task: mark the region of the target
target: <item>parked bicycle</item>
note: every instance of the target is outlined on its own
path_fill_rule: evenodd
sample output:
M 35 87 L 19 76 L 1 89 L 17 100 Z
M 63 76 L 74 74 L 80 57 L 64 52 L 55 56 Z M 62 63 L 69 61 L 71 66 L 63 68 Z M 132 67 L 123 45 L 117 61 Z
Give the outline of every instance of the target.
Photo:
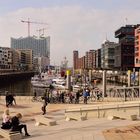
M 35 97 L 34 97 L 30 100 L 33 102 L 42 102 L 43 101 L 41 96 L 37 96 Z

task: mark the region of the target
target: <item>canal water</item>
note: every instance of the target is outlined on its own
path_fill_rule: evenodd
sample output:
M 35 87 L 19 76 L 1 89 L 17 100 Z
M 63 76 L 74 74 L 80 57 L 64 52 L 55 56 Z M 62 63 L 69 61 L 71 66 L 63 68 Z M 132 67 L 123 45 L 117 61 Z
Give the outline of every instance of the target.
M 34 95 L 34 91 L 36 91 L 37 95 L 43 95 L 43 93 L 44 93 L 46 89 L 44 88 L 33 88 L 31 84 L 31 78 L 27 78 L 23 79 L 12 79 L 8 81 L 5 82 L 1 81 L 0 82 L 0 95 L 5 95 L 5 91 L 9 91 L 9 93 L 15 94 L 17 96 L 29 96 Z M 117 84 L 113 82 L 114 83 L 108 83 L 106 84 L 110 87 L 111 86 L 121 86 Z M 102 87 L 102 83 L 101 83 L 97 86 Z
M 6 91 L 10 91 L 8 92 L 14 94 L 18 96 L 19 95 L 23 95 L 28 96 L 33 94 L 33 91 L 31 83 L 31 79 L 30 78 L 26 79 L 28 78 L 24 79 L 12 80 L 12 79 L 8 81 L 4 82 L 1 81 L 0 84 L 0 93 L 2 96 L 5 92 Z

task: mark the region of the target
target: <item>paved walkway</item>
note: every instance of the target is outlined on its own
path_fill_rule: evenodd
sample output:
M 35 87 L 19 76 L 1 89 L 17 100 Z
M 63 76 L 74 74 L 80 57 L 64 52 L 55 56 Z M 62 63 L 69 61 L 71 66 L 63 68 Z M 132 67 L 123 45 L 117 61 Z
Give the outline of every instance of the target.
M 64 110 L 71 106 L 72 107 L 76 106 L 78 107 L 83 106 L 83 104 L 79 105 L 75 105 L 55 104 L 49 104 L 48 106 L 47 115 L 45 115 L 49 118 L 55 119 L 57 121 L 57 125 L 55 126 L 45 126 L 43 125 L 39 126 L 35 126 L 35 124 L 34 117 L 42 113 L 40 107 L 41 109 L 41 103 L 36 102 L 34 103 L 24 97 L 22 99 L 22 97 L 17 99 L 17 105 L 9 108 L 12 116 L 13 115 L 20 111 L 23 115 L 23 122 L 26 122 L 29 132 L 32 135 L 26 139 L 33 140 L 82 140 L 132 140 L 136 140 L 140 139 L 140 133 L 138 129 L 140 128 L 140 121 L 119 120 L 108 120 L 105 118 L 96 119 L 90 118 L 88 120 L 84 121 L 72 121 L 66 122 L 65 119 L 64 114 Z M 5 103 L 3 99 L 1 99 L 0 102 L 0 116 L 5 108 Z M 2 140 L 4 140 L 4 138 L 0 138 Z M 127 136 L 126 138 L 124 137 Z

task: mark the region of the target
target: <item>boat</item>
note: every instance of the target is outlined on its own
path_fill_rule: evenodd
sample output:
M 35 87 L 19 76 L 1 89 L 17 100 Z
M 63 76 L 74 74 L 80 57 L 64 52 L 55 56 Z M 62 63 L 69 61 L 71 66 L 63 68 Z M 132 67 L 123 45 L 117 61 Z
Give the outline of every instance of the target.
M 39 81 L 35 83 L 32 83 L 33 87 L 45 88 L 49 88 L 50 86 L 50 84 L 47 84 L 43 82 L 39 82 Z
M 49 75 L 46 73 L 42 73 L 38 75 L 35 75 L 35 76 L 31 78 L 31 82 L 32 86 L 36 87 L 40 87 L 45 88 L 50 86 L 51 83 L 52 85 L 52 79 L 55 77 L 51 75 Z
M 53 79 L 52 78 L 52 83 L 59 84 L 63 85 L 64 83 L 65 85 L 66 81 L 64 78 L 58 77 Z
M 62 90 L 66 89 L 66 88 L 65 84 L 63 84 L 53 83 L 52 86 L 56 89 L 64 89 Z
M 35 76 L 31 78 L 31 84 L 35 87 L 43 87 L 41 88 L 45 87 L 49 87 L 51 85 L 55 87 L 53 88 L 60 89 L 65 89 L 66 87 L 65 88 L 66 82 L 67 81 L 63 78 L 59 76 L 61 75 L 50 75 L 47 73 L 42 73 L 38 75 L 35 75 Z

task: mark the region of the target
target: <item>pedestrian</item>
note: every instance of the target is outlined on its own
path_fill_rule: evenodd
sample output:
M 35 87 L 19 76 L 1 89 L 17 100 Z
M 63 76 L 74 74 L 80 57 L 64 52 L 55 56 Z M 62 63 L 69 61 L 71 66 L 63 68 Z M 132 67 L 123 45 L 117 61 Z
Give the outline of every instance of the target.
M 9 101 L 9 92 L 7 91 L 5 91 L 5 95 L 6 107 L 8 107 Z
M 11 117 L 9 111 L 9 109 L 6 109 L 2 115 L 2 124 L 1 128 L 4 129 L 10 129 L 11 127 Z
M 38 97 L 37 96 L 36 89 L 34 92 L 34 98 Z
M 13 101 L 16 106 L 16 101 L 14 96 L 16 95 L 10 93 L 9 95 L 8 91 L 6 91 L 6 98 L 5 96 L 6 103 L 6 107 L 9 107 L 9 105 L 13 105 Z
M 25 133 L 25 136 L 30 136 L 27 130 L 27 128 L 26 124 L 20 124 L 20 119 L 22 118 L 22 114 L 21 113 L 17 113 L 16 116 L 12 117 L 11 122 L 12 127 L 11 125 L 11 131 L 20 131 L 18 132 L 22 133 L 22 129 L 24 129 Z
M 79 104 L 80 93 L 79 89 L 76 93 L 75 102 L 75 104 Z
M 89 90 L 84 90 L 83 95 L 84 99 L 84 103 L 87 104 L 88 91 Z
M 60 97 L 61 103 L 65 103 L 65 98 L 64 100 L 65 92 L 63 90 L 60 95 Z
M 42 115 L 45 115 L 46 113 L 46 107 L 48 104 L 48 97 L 46 96 L 44 96 L 42 97 L 43 103 L 41 110 L 43 111 Z

